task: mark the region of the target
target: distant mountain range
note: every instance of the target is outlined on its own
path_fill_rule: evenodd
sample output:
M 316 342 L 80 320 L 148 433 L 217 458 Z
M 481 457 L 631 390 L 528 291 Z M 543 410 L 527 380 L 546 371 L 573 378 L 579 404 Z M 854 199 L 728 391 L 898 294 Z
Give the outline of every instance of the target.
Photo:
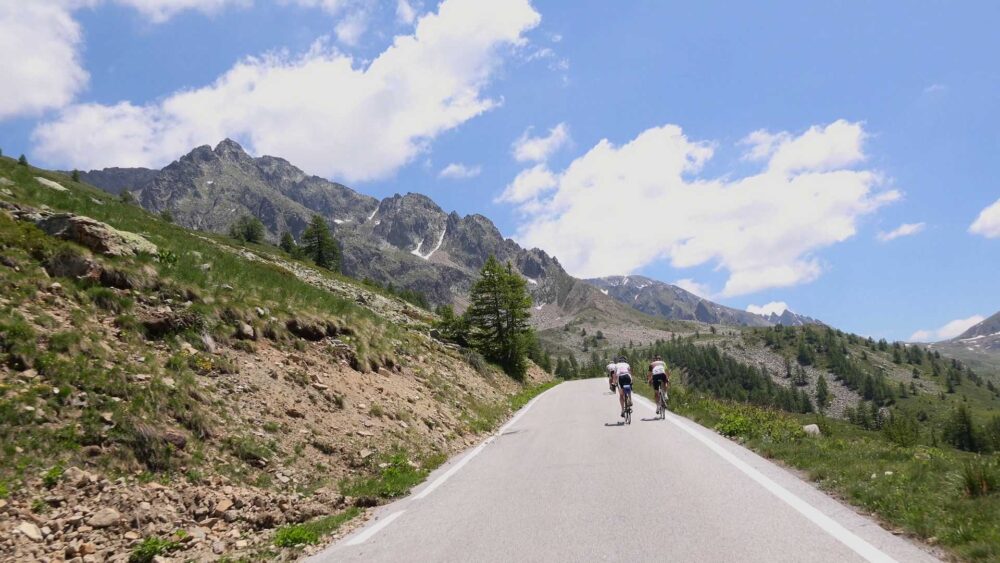
M 328 221 L 343 248 L 343 270 L 346 275 L 419 291 L 434 304 L 452 303 L 461 307 L 478 271 L 490 254 L 511 263 L 526 279 L 536 304 L 536 324 L 547 327 L 561 326 L 583 311 L 599 310 L 602 317 L 635 323 L 633 309 L 662 319 L 749 326 L 794 325 L 817 321 L 788 312 L 765 317 L 715 304 L 668 284 L 637 276 L 581 281 L 569 275 L 555 258 L 538 249 L 525 249 L 505 237 L 486 216 L 447 213 L 427 196 L 413 193 L 399 194 L 380 200 L 319 177 L 308 175 L 282 158 L 270 156 L 252 157 L 237 143 L 227 138 L 215 147 L 199 146 L 161 170 L 141 168 L 111 168 L 80 173 L 82 180 L 115 194 L 130 190 L 143 207 L 153 212 L 169 211 L 179 225 L 223 234 L 240 215 L 254 215 L 265 224 L 267 238 L 275 243 L 285 230 L 298 239 L 313 215 L 318 214 Z
M 642 276 L 614 276 L 584 280 L 605 294 L 646 314 L 672 320 L 692 320 L 706 323 L 756 327 L 777 325 L 798 326 L 809 324 L 823 324 L 816 320 L 787 310 L 780 314 L 760 315 L 724 306 L 700 297 L 679 287 Z
M 970 328 L 953 339 L 931 344 L 931 348 L 939 349 L 964 361 L 978 371 L 989 374 L 1000 376 L 1000 311 Z

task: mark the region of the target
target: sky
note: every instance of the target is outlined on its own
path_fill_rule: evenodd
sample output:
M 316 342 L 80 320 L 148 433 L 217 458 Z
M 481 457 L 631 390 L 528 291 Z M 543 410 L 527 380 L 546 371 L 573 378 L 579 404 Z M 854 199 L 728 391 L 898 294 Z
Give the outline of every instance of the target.
M 0 0 L 0 149 L 46 167 L 84 170 L 109 166 L 162 167 L 197 146 L 232 137 L 253 154 L 283 156 L 304 170 L 378 197 L 413 191 L 429 195 L 447 211 L 484 214 L 523 246 L 544 248 L 577 277 L 638 273 L 669 282 L 726 305 L 758 312 L 792 310 L 865 336 L 931 341 L 950 338 L 1000 309 L 1000 184 L 994 172 L 1000 151 L 1000 4 L 993 2 L 720 2 L 497 0 Z

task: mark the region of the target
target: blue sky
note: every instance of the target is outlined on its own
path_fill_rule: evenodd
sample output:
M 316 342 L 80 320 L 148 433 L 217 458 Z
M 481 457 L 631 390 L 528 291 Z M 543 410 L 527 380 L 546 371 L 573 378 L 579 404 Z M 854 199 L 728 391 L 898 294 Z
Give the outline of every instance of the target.
M 941 339 L 1000 308 L 1000 186 L 994 172 L 1000 147 L 999 5 L 995 3 L 883 2 L 741 4 L 516 0 L 375 2 L 370 0 L 48 0 L 0 6 L 0 75 L 17 78 L 0 95 L 0 145 L 6 154 L 26 153 L 33 163 L 61 168 L 165 164 L 195 146 L 233 136 L 252 152 L 281 155 L 303 168 L 379 197 L 412 191 L 427 193 L 446 209 L 488 215 L 506 235 L 553 252 L 577 276 L 635 272 L 682 285 L 733 307 L 779 303 L 849 331 L 891 338 Z

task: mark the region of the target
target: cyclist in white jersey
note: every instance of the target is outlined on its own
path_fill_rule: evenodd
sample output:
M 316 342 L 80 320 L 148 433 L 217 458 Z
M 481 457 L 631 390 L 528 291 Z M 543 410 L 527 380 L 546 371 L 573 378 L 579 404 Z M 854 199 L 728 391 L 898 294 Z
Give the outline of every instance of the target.
M 657 400 L 657 415 L 660 409 L 659 395 L 666 392 L 669 382 L 666 364 L 659 355 L 655 355 L 649 366 L 649 372 L 647 381 L 656 392 Z
M 619 388 L 619 398 L 621 409 L 621 417 L 624 418 L 625 414 L 626 395 L 631 395 L 632 389 L 632 379 L 631 368 L 625 356 L 619 357 L 615 367 L 615 381 Z
M 614 392 L 616 388 L 615 380 L 616 370 L 616 363 L 610 360 L 606 367 L 606 372 L 611 392 Z

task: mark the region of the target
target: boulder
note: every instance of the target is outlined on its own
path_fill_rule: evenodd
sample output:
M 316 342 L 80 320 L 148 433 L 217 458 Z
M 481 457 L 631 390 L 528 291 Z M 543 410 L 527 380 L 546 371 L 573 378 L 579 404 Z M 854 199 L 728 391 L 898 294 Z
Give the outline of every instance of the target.
M 112 508 L 105 508 L 98 511 L 88 520 L 87 524 L 94 528 L 105 528 L 110 527 L 118 523 L 122 517 L 118 511 Z
M 24 521 L 15 529 L 19 532 L 31 540 L 37 542 L 42 541 L 43 537 L 41 531 L 38 526 L 30 522 Z
M 58 213 L 42 219 L 37 223 L 38 227 L 49 235 L 78 243 L 98 253 L 115 256 L 125 256 L 142 254 L 156 254 L 158 250 L 156 246 L 138 234 L 118 230 L 105 223 L 84 216 L 80 216 L 64 213 Z
M 90 258 L 70 249 L 62 249 L 45 260 L 44 269 L 49 276 L 54 277 L 83 278 L 87 279 L 100 280 L 103 272 L 102 266 Z
M 42 177 L 35 177 L 36 181 L 40 184 L 51 189 L 64 192 L 68 191 L 67 188 L 56 182 Z
M 821 436 L 822 432 L 817 424 L 811 424 L 803 426 L 803 430 L 807 435 L 812 436 Z
M 242 340 L 255 340 L 256 336 L 254 328 L 249 324 L 245 322 L 239 322 L 237 326 L 235 337 Z

